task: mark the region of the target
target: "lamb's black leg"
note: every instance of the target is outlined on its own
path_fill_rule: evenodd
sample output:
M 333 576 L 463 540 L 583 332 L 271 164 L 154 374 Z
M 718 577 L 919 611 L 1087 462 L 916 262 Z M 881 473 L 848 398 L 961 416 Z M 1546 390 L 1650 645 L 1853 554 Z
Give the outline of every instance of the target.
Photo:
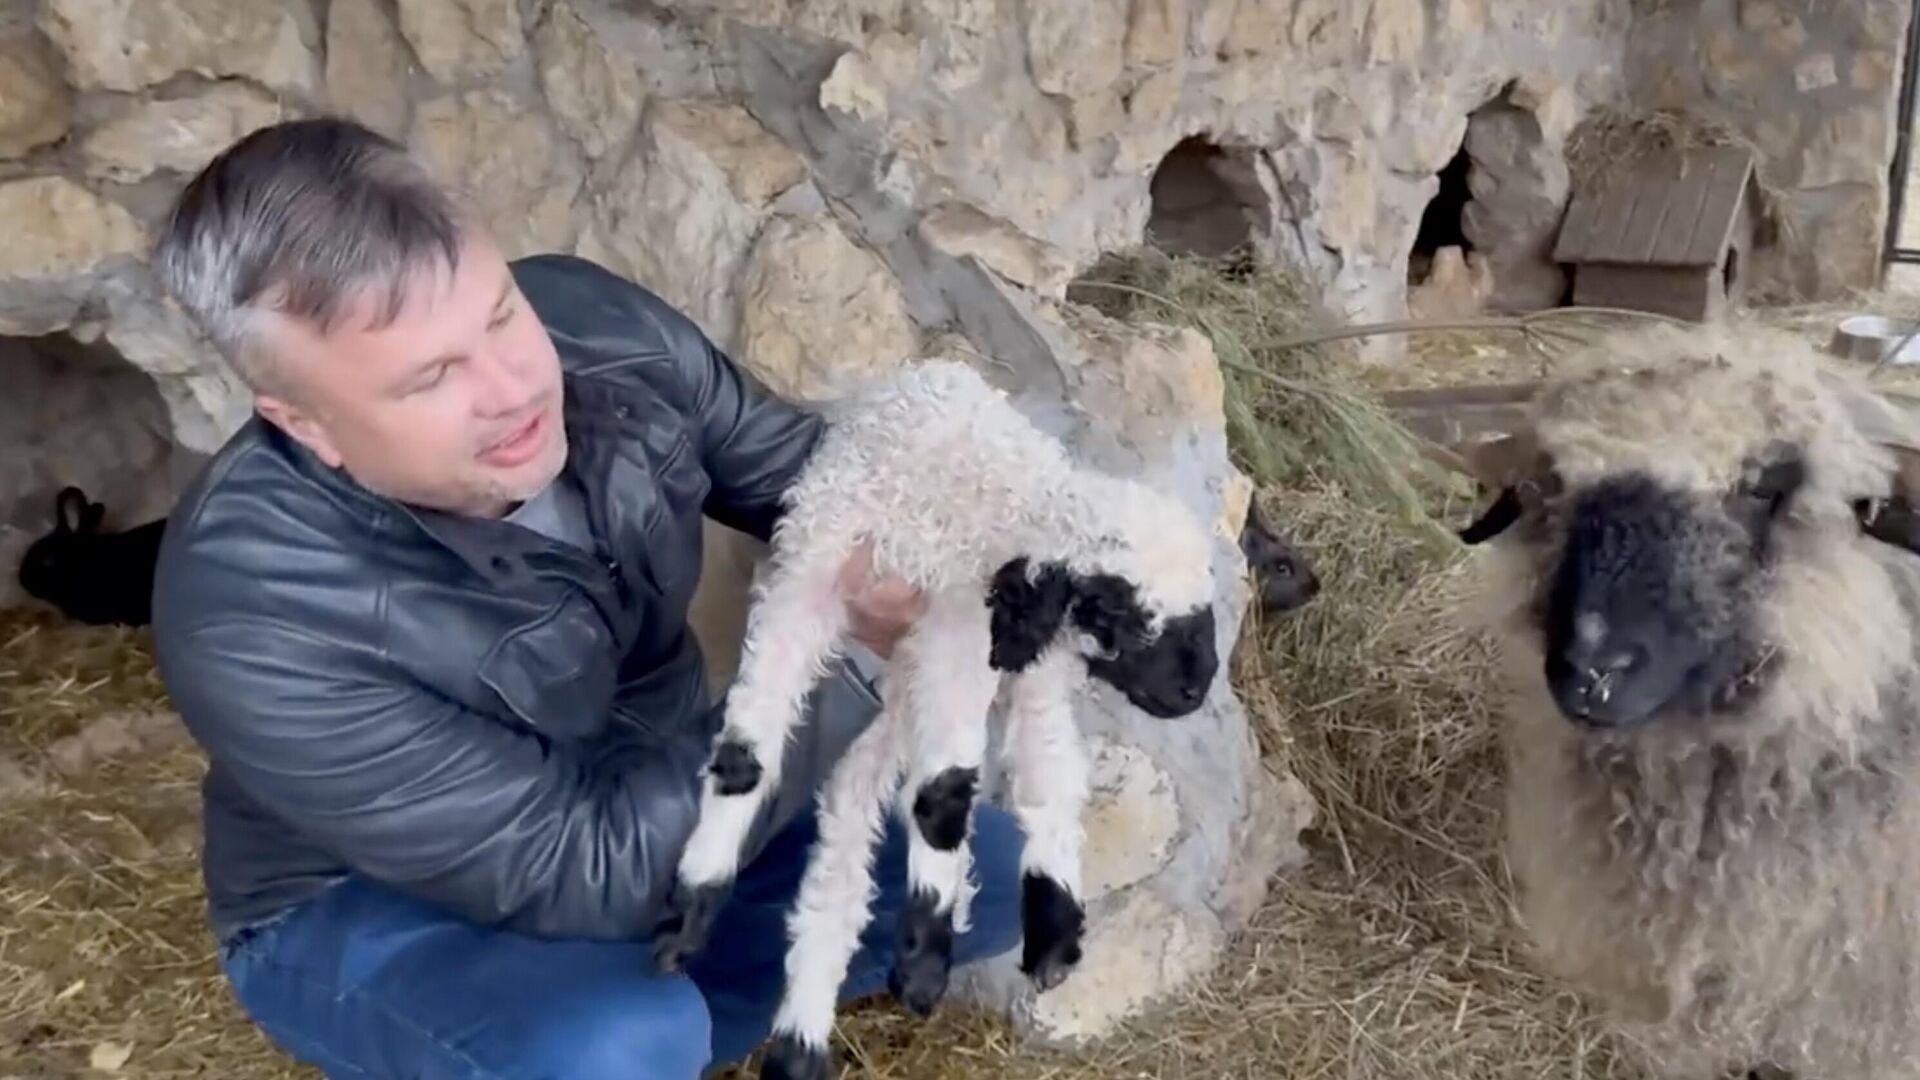
M 889 991 L 910 1011 L 921 1017 L 930 1016 L 947 989 L 951 967 L 954 934 L 951 908 L 944 914 L 937 911 L 937 898 L 929 892 L 914 889 L 902 914 L 899 951 L 889 975 Z
M 709 769 L 714 779 L 717 793 L 723 796 L 743 796 L 751 793 L 761 780 L 763 768 L 750 747 L 743 742 L 727 739 L 716 748 Z
M 1041 874 L 1027 873 L 1022 879 L 1022 914 L 1024 937 L 1021 969 L 1043 993 L 1061 983 L 1081 959 L 1081 940 L 1084 927 L 1084 909 L 1058 882 Z
M 779 1034 L 770 1041 L 762 1060 L 759 1075 L 762 1080 L 826 1080 L 830 1072 L 830 1055 L 824 1048 L 817 1052 L 809 1049 L 797 1038 L 790 1034 Z
M 894 996 L 916 1015 L 929 1016 L 947 989 L 954 941 L 952 897 L 947 897 L 944 912 L 940 891 L 927 883 L 912 881 L 908 902 L 901 916 L 899 951 L 888 979 Z M 912 811 L 918 840 L 939 853 L 958 854 L 966 838 L 978 781 L 978 768 L 956 766 L 944 770 L 922 784 L 914 796 Z
M 655 934 L 653 953 L 655 964 L 661 972 L 678 972 L 686 960 L 706 947 L 719 912 L 731 894 L 732 882 L 726 881 L 691 888 L 683 881 L 677 881 L 669 902 L 670 915 Z

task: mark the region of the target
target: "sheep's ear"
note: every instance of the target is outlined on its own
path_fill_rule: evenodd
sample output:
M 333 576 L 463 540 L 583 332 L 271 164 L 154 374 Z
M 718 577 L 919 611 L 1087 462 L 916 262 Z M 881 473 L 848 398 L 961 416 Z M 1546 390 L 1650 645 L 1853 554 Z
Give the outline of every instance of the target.
M 1894 546 L 1920 554 L 1920 422 L 1909 409 L 1898 405 L 1851 378 L 1823 370 L 1817 374 L 1834 391 L 1848 420 L 1860 434 L 1890 452 L 1896 466 L 1889 490 L 1857 497 L 1851 504 L 1863 534 Z
M 1889 444 L 1885 447 L 1891 452 L 1897 464 L 1890 491 L 1886 498 L 1854 500 L 1853 509 L 1864 535 L 1920 555 L 1920 448 Z
M 1493 502 L 1467 526 L 1456 533 L 1463 543 L 1476 546 L 1500 535 L 1518 521 L 1527 507 L 1559 489 L 1551 458 L 1543 451 L 1531 430 L 1523 428 L 1511 434 L 1454 447 L 1445 454 L 1434 457 L 1474 479 L 1485 488 L 1497 493 Z
M 1494 501 L 1477 517 L 1465 527 L 1457 532 L 1458 538 L 1466 545 L 1478 545 L 1494 538 L 1504 532 L 1522 515 L 1522 505 L 1515 489 L 1511 487 L 1503 487 Z
M 990 611 L 991 643 L 990 666 L 998 671 L 1019 672 L 1032 664 L 1061 629 L 1074 596 L 1072 577 L 1059 563 L 1042 563 L 1036 568 L 1025 556 L 1008 561 L 993 575 L 987 600 Z
M 1476 441 L 1457 448 L 1456 452 L 1472 476 L 1489 489 L 1499 490 L 1511 487 L 1535 465 L 1540 453 L 1538 443 L 1530 431 L 1521 430 L 1510 434 L 1491 439 Z

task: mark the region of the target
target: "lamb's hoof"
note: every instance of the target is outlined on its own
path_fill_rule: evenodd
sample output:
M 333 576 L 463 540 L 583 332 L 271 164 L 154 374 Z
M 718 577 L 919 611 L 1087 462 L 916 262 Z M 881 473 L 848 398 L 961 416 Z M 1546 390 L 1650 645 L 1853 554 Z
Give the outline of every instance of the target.
M 722 742 L 716 749 L 708 770 L 714 779 L 717 792 L 724 796 L 740 796 L 752 792 L 762 778 L 762 765 L 749 747 L 745 743 L 730 740 Z
M 937 915 L 932 894 L 917 891 L 912 894 L 903 916 L 900 948 L 889 976 L 889 991 L 909 1011 L 922 1018 L 929 1017 L 947 990 L 953 947 L 952 915 Z
M 825 1050 L 812 1051 L 792 1033 L 780 1033 L 772 1039 L 763 1057 L 759 1073 L 760 1080 L 827 1080 L 830 1070 L 829 1056 Z
M 677 882 L 669 903 L 673 914 L 656 933 L 653 954 L 656 965 L 661 972 L 672 973 L 681 970 L 686 960 L 706 947 L 719 911 L 730 893 L 730 883 L 718 883 L 689 888 L 684 882 Z
M 1079 963 L 1082 954 L 1081 943 L 1084 926 L 1084 910 L 1059 883 L 1043 875 L 1029 874 L 1023 877 L 1022 907 L 1024 935 L 1021 969 L 1043 993 L 1059 985 Z

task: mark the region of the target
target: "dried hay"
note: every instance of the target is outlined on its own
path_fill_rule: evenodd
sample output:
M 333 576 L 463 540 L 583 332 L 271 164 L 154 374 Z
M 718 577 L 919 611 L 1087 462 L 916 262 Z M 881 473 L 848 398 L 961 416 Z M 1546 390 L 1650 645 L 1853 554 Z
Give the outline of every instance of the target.
M 1337 481 L 1357 500 L 1396 512 L 1404 522 L 1438 540 L 1445 539 L 1424 514 L 1424 501 L 1436 490 L 1463 491 L 1460 481 L 1423 460 L 1416 441 L 1375 402 L 1354 361 L 1350 341 L 1302 341 L 1334 328 L 1300 275 L 1263 260 L 1242 260 L 1223 268 L 1221 261 L 1170 256 L 1146 249 L 1109 257 L 1075 284 L 1068 295 L 1119 319 L 1144 319 L 1193 327 L 1208 336 L 1223 370 L 1228 434 L 1238 466 L 1260 486 L 1314 487 Z
M 148 1078 L 227 1076 L 266 1079 L 315 1075 L 292 1065 L 244 1021 L 214 963 L 198 866 L 200 756 L 190 743 L 147 717 L 171 719 L 143 632 L 67 626 L 39 613 L 6 613 L 0 623 L 0 746 L 37 781 L 33 790 L 0 792 L 0 974 L 0 1077 L 45 1078 L 121 1073 Z M 89 1074 L 88 1065 L 119 1066 Z
M 107 711 L 150 711 L 165 705 L 166 694 L 147 649 L 148 633 L 122 628 L 74 628 L 41 609 L 24 609 L 0 621 L 0 758 L 15 758 L 79 732 L 83 724 Z

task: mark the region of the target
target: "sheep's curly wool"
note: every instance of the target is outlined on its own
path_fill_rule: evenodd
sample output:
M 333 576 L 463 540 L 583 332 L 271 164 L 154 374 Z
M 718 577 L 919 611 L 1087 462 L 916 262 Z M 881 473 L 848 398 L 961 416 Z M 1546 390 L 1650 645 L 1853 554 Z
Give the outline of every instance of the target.
M 1569 496 L 1602 479 L 1640 471 L 1712 515 L 1761 447 L 1796 445 L 1807 473 L 1773 534 L 1769 561 L 1746 604 L 1703 609 L 1704 625 L 1740 617 L 1771 665 L 1751 696 L 1707 717 L 1664 718 L 1622 731 L 1584 730 L 1568 722 L 1543 684 L 1540 597 L 1566 526 L 1551 505 L 1484 554 L 1482 615 L 1499 630 L 1510 706 L 1507 721 L 1509 859 L 1521 888 L 1521 920 L 1549 968 L 1607 1003 L 1668 1076 L 1712 1077 L 1716 1070 L 1770 1064 L 1824 1080 L 1920 1077 L 1920 703 L 1914 617 L 1920 613 L 1920 557 L 1862 534 L 1853 503 L 1895 489 L 1896 459 L 1857 424 L 1860 392 L 1799 339 L 1759 329 L 1727 326 L 1649 329 L 1615 336 L 1578 358 L 1536 401 L 1530 430 Z M 1682 579 L 1705 581 L 1745 556 L 1704 540 L 1692 545 Z
M 952 935 L 965 928 L 970 891 L 967 839 L 991 709 L 1003 676 L 1008 676 L 1007 765 L 1016 816 L 1029 837 L 1023 861 L 1024 970 L 1045 990 L 1078 962 L 1081 921 L 1079 847 L 1087 768 L 1072 718 L 1072 698 L 1093 674 L 1161 717 L 1175 717 L 1199 707 L 1218 672 L 1211 534 L 1181 502 L 1149 486 L 1080 467 L 972 368 L 930 359 L 873 381 L 822 408 L 829 422 L 805 469 L 786 491 L 768 562 L 754 584 L 740 668 L 701 797 L 700 818 L 681 859 L 675 902 L 683 921 L 658 938 L 657 959 L 668 968 L 702 943 L 764 795 L 778 785 L 785 737 L 800 720 L 805 695 L 839 649 L 846 618 L 836 582 L 847 555 L 867 541 L 877 572 L 897 574 L 925 592 L 929 609 L 899 645 L 882 683 L 883 713 L 838 762 L 821 797 L 821 833 L 791 919 L 787 991 L 776 1015 L 767 1075 L 821 1075 L 837 990 L 866 921 L 873 886 L 868 858 L 889 794 L 899 786 L 898 809 L 909 821 L 909 903 L 890 987 L 907 1005 L 924 1014 L 945 990 Z
M 895 378 L 871 382 L 822 408 L 829 424 L 808 470 L 788 489 L 774 543 L 800 552 L 847 551 L 860 536 L 874 540 L 876 568 L 897 573 L 932 594 L 955 588 L 976 589 L 1009 558 L 1024 554 L 1034 562 L 1061 561 L 1075 574 L 1116 573 L 1136 586 L 1149 613 L 1184 612 L 1207 602 L 1212 590 L 1210 539 L 1179 500 L 1152 487 L 1077 466 L 1058 441 L 1043 434 L 970 366 L 953 361 L 929 360 L 914 364 Z

